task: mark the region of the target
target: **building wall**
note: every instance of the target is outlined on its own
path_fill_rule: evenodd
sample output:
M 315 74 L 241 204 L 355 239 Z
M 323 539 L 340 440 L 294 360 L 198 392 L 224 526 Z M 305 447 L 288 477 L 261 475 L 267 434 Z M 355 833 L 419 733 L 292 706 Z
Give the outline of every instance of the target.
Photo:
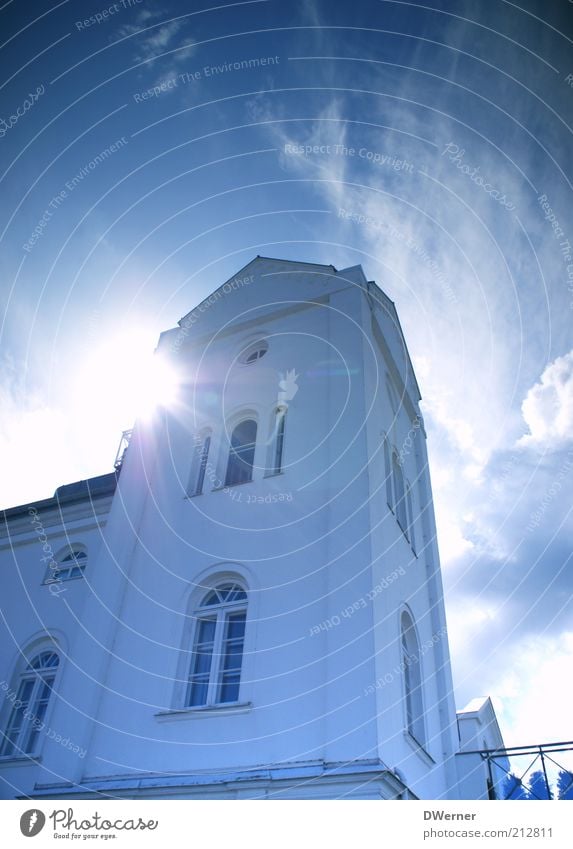
M 0 765 L 0 772 L 19 788 L 65 781 L 74 783 L 141 774 L 228 772 L 296 764 L 378 763 L 401 776 L 414 794 L 424 798 L 457 797 L 457 777 L 452 759 L 457 743 L 444 611 L 419 394 L 393 305 L 356 267 L 335 274 L 332 268 L 259 259 L 234 278 L 241 284 L 210 299 L 175 329 L 162 334 L 158 354 L 176 363 L 183 381 L 178 405 L 136 425 L 90 579 L 71 589 L 69 609 L 34 585 L 33 595 L 65 650 L 61 695 L 53 706 L 53 720 L 87 753 L 81 758 L 62 747 L 44 746 L 41 769 Z M 213 710 L 184 710 L 183 695 L 192 637 L 192 613 L 200 598 L 200 587 L 214 575 L 241 580 L 248 590 L 248 617 L 239 706 Z M 400 641 L 400 611 L 411 610 L 422 649 L 426 732 L 425 751 L 406 732 Z M 383 435 L 398 449 L 412 489 L 416 550 L 405 537 L 386 501 Z M 247 413 L 259 422 L 253 481 L 230 488 L 223 487 L 230 430 Z M 273 415 L 278 403 L 288 403 L 283 473 L 268 475 Z M 194 439 L 208 430 L 213 434 L 203 494 L 192 494 L 198 459 Z M 395 777 L 367 789 L 357 767 L 353 793 L 391 798 L 404 785 Z M 246 366 L 236 360 L 246 345 L 264 336 L 270 349 L 258 363 Z M 35 542 L 17 558 L 18 568 L 32 574 Z M 29 610 L 27 598 L 16 581 L 14 609 Z M 21 621 L 13 641 L 25 641 L 35 627 Z M 312 780 L 327 797 L 327 778 L 320 774 Z M 93 528 L 86 544 L 95 551 L 100 532 Z M 50 533 L 62 536 L 64 528 L 56 524 Z M 279 380 L 287 378 L 287 401 Z M 6 659 L 6 676 L 14 659 Z
M 319 760 L 336 761 L 376 754 L 375 719 L 362 693 L 373 677 L 372 610 L 365 609 L 342 627 L 334 625 L 351 598 L 364 596 L 370 587 L 368 509 L 354 510 L 355 503 L 367 503 L 368 477 L 364 461 L 363 400 L 358 323 L 352 337 L 347 327 L 349 313 L 359 313 L 362 294 L 355 289 L 331 294 L 328 305 L 314 305 L 265 320 L 264 329 L 271 348 L 259 365 L 228 367 L 245 341 L 245 328 L 235 319 L 236 305 L 229 304 L 229 318 L 236 321 L 235 331 L 209 345 L 196 380 L 208 382 L 209 402 L 193 401 L 194 385 L 188 386 L 181 410 L 163 422 L 156 457 L 140 430 L 141 455 L 134 443 L 119 489 L 129 501 L 131 481 L 145 478 L 149 491 L 141 505 L 136 544 L 128 556 L 129 586 L 114 637 L 114 658 L 109 667 L 86 771 L 92 774 L 134 767 L 151 770 L 218 769 L 282 762 Z M 181 706 L 173 680 L 180 674 L 180 652 L 189 640 L 186 618 L 195 585 L 214 569 L 243 576 L 251 593 L 242 698 L 254 706 L 220 715 L 194 712 L 170 715 L 166 712 Z M 224 478 L 224 462 L 217 462 L 225 423 L 244 408 L 257 415 L 263 435 L 277 400 L 278 372 L 297 371 L 299 390 L 289 403 L 285 449 L 286 470 L 281 476 L 265 478 L 263 439 L 257 447 L 255 481 L 236 487 L 186 498 L 194 428 L 212 427 L 216 484 Z M 181 351 L 180 360 L 189 374 L 206 346 L 202 343 Z M 293 500 L 258 504 L 248 499 L 283 493 Z M 254 281 L 248 291 L 257 305 L 261 298 Z M 126 528 L 109 524 L 122 539 Z M 332 369 L 339 370 L 341 381 L 332 380 Z M 326 282 L 321 279 L 319 293 L 324 299 Z M 217 324 L 225 322 L 220 303 Z
M 28 658 L 42 648 L 48 648 L 51 640 L 60 653 L 61 661 L 56 681 L 55 695 L 50 704 L 41 736 L 41 762 L 37 765 L 25 758 L 0 760 L 0 795 L 10 798 L 17 792 L 32 788 L 36 781 L 53 781 L 67 777 L 79 760 L 85 761 L 81 735 L 77 733 L 73 707 L 76 700 L 73 665 L 82 661 L 75 651 L 79 635 L 86 623 L 83 613 L 88 598 L 97 582 L 98 559 L 111 498 L 104 497 L 61 506 L 40 507 L 32 505 L 10 521 L 0 532 L 0 561 L 3 573 L 2 616 L 0 623 L 0 697 L 0 725 L 5 728 L 17 695 L 19 674 Z M 85 545 L 88 556 L 84 579 L 45 583 L 45 579 L 54 577 L 49 564 L 72 542 Z

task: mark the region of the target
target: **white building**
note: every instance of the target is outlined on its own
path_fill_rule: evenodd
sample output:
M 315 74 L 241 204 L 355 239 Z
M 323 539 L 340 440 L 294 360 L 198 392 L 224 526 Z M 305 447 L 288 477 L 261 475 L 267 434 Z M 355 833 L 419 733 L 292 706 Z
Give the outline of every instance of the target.
M 460 756 L 460 724 L 470 749 L 502 746 L 495 719 L 472 710 L 458 725 L 453 697 L 443 596 L 419 390 L 393 303 L 357 266 L 345 269 L 257 257 L 160 338 L 157 356 L 176 366 L 180 381 L 177 401 L 136 425 L 118 477 L 113 474 L 59 488 L 54 498 L 6 510 L 0 545 L 3 568 L 0 779 L 5 797 L 66 799 L 102 796 L 132 798 L 487 798 L 487 778 L 480 755 Z

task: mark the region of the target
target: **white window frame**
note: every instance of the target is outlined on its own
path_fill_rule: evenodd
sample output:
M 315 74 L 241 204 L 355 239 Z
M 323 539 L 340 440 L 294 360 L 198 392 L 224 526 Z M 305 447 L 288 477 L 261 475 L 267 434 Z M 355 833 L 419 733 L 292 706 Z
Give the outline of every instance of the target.
M 394 498 L 393 493 L 392 470 L 390 459 L 391 454 L 390 452 L 390 448 L 387 437 L 384 435 L 383 442 L 384 463 L 385 477 L 385 488 L 387 504 L 391 511 L 394 513 Z
M 0 743 L 0 760 L 7 759 L 36 757 L 40 749 L 41 732 L 46 725 L 46 717 L 53 700 L 53 695 L 58 674 L 61 665 L 59 653 L 52 647 L 44 647 L 32 655 L 19 675 L 13 691 L 12 705 L 3 727 Z M 25 685 L 31 682 L 32 686 L 20 719 L 21 723 L 14 741 L 9 739 L 19 718 L 19 713 L 23 705 L 22 700 Z M 44 656 L 56 659 L 56 663 L 38 668 L 34 668 L 33 663 Z M 44 683 L 49 683 L 50 691 L 47 699 L 40 698 Z M 45 709 L 41 712 L 41 702 L 45 702 Z
M 248 596 L 244 587 L 237 580 L 218 582 L 204 594 L 194 612 L 195 623 L 192 630 L 190 658 L 187 665 L 187 675 L 184 692 L 184 708 L 190 710 L 200 710 L 205 708 L 218 706 L 223 707 L 240 703 L 245 654 L 245 647 L 248 605 Z M 239 680 L 237 698 L 231 701 L 220 701 L 223 671 L 226 626 L 230 616 L 238 613 L 245 613 L 245 627 L 242 639 L 241 662 L 239 669 Z M 215 620 L 215 628 L 206 697 L 204 702 L 193 704 L 191 697 L 194 684 L 192 680 L 194 674 L 193 667 L 201 622 L 205 620 Z M 247 596 L 236 601 L 225 601 L 219 604 L 205 605 L 204 603 L 211 593 L 232 585 Z
M 412 488 L 409 481 L 405 480 L 406 496 L 406 505 L 408 517 L 408 526 L 409 530 L 408 537 L 413 553 L 417 556 L 416 541 L 415 527 L 413 507 L 413 503 Z
M 400 649 L 401 661 L 404 667 L 403 676 L 404 709 L 406 724 L 406 729 L 411 738 L 422 748 L 426 749 L 425 712 L 424 707 L 422 661 L 419 640 L 413 617 L 408 609 L 402 609 L 400 617 Z M 416 660 L 410 661 L 413 656 Z
M 406 500 L 406 489 L 405 480 L 401 463 L 397 452 L 395 449 L 392 453 L 392 476 L 394 496 L 394 510 L 398 524 L 408 540 L 408 520 Z M 401 493 L 397 491 L 400 489 Z
M 282 405 L 275 408 L 273 414 L 271 424 L 271 429 L 267 443 L 268 447 L 267 452 L 267 468 L 266 477 L 270 477 L 281 474 L 284 470 L 286 430 L 286 420 L 288 407 Z M 279 444 L 280 446 L 280 456 L 279 453 Z
M 398 524 L 413 552 L 417 556 L 414 526 L 414 519 L 412 493 L 411 485 L 404 475 L 404 470 L 397 451 L 389 442 L 387 436 L 383 434 L 383 446 L 386 501 Z M 397 483 L 398 476 L 403 493 L 400 505 L 398 502 Z
M 195 496 L 203 494 L 205 485 L 207 466 L 209 462 L 209 458 L 213 451 L 213 433 L 211 429 L 207 428 L 199 432 L 194 439 L 193 457 L 191 467 L 188 492 L 189 496 Z M 208 439 L 209 442 L 207 450 L 204 449 Z

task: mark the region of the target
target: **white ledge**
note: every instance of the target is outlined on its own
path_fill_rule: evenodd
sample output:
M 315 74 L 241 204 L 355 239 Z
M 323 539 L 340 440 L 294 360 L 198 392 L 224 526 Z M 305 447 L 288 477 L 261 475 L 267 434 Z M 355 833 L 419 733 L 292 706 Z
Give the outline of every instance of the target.
M 154 716 L 159 721 L 167 721 L 202 718 L 249 712 L 253 707 L 252 702 L 245 702 L 241 703 L 235 703 L 211 705 L 163 711 L 158 712 Z
M 0 767 L 16 767 L 32 765 L 36 765 L 41 761 L 41 757 L 38 755 L 9 755 L 7 756 L 0 756 Z

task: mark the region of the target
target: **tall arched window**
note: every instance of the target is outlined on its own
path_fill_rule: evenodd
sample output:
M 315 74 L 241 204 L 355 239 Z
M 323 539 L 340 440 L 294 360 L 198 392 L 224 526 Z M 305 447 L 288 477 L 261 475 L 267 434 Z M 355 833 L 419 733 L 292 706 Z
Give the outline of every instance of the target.
M 207 593 L 202 600 L 195 614 L 196 620 L 191 663 L 186 698 L 186 706 L 195 707 L 238 702 L 247 608 L 247 596 L 245 590 L 236 583 L 228 582 L 219 585 Z
M 396 516 L 401 528 L 407 536 L 408 530 L 408 523 L 404 479 L 401 465 L 397 454 L 393 452 L 392 461 L 392 472 L 394 492 L 394 500 Z
M 410 615 L 405 610 L 401 617 L 401 640 L 402 662 L 404 673 L 404 689 L 407 729 L 410 734 L 421 745 L 425 745 L 421 664 L 421 658 L 418 640 L 413 621 Z
M 271 474 L 278 474 L 282 471 L 283 465 L 285 430 L 286 416 L 287 410 L 283 406 L 276 409 L 273 434 L 272 453 L 272 461 L 270 471 Z
M 232 433 L 225 482 L 227 486 L 250 481 L 252 477 L 257 431 L 257 423 L 252 419 L 248 419 L 237 424 Z
M 192 490 L 192 494 L 196 495 L 200 495 L 203 490 L 205 475 L 211 443 L 211 434 L 206 432 L 198 441 L 196 446 L 197 456 L 197 461 L 195 467 L 196 476 Z
M 390 461 L 390 455 L 387 438 L 384 438 L 383 443 L 385 474 L 385 482 L 387 503 L 391 510 L 394 511 L 394 505 L 392 483 L 392 473 Z
M 408 481 L 406 481 L 406 497 L 408 517 L 408 537 L 414 554 L 416 554 L 416 543 L 414 525 L 414 520 L 413 505 L 411 487 Z
M 50 649 L 38 654 L 29 661 L 20 677 L 18 687 L 12 702 L 12 707 L 0 748 L 0 756 L 18 756 L 36 753 L 39 734 L 43 727 L 44 719 L 51 696 L 59 662 L 58 654 Z

